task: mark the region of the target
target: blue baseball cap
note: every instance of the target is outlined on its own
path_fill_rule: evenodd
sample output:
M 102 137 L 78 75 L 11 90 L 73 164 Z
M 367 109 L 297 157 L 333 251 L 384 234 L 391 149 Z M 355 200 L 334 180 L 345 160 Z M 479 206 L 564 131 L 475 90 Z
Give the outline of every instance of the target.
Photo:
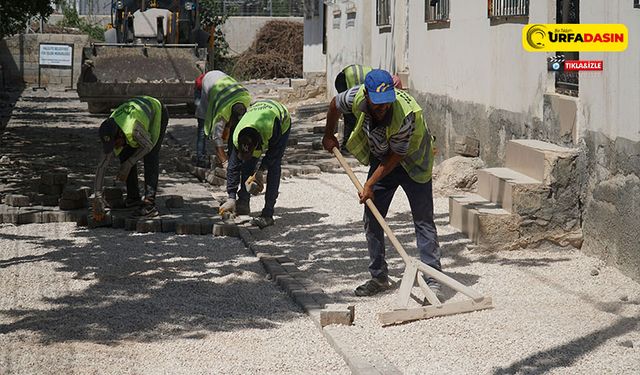
M 367 74 L 365 78 L 365 85 L 369 98 L 373 104 L 385 104 L 394 102 L 396 98 L 393 79 L 389 72 L 381 69 L 374 69 Z

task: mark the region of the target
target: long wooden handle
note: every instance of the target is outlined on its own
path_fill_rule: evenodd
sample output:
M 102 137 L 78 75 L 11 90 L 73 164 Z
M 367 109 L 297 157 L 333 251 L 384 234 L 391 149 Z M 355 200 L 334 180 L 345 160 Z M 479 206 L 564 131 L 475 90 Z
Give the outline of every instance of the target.
M 412 260 L 398 240 L 371 199 L 367 199 L 366 203 L 369 208 L 387 235 L 392 244 L 396 249 L 406 264 L 410 263 Z M 363 191 L 363 187 L 346 161 L 338 148 L 334 147 L 332 151 L 336 158 L 351 180 L 352 182 L 360 193 Z
M 365 202 L 383 229 L 394 247 L 407 265 L 414 263 L 417 269 L 435 279 L 448 285 L 452 288 L 476 300 L 481 300 L 484 296 L 472 289 L 460 283 L 454 279 L 420 261 L 410 258 L 406 251 L 400 243 L 371 199 L 369 199 Z M 336 158 L 351 180 L 359 192 L 363 192 L 363 187 L 358 179 L 342 155 L 338 148 L 333 147 L 332 151 Z

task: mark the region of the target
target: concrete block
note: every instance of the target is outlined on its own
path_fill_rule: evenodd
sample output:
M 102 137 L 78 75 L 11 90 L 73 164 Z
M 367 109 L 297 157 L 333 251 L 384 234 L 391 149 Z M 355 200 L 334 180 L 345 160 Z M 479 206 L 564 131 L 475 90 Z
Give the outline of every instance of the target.
M 315 134 L 324 134 L 325 130 L 325 126 L 315 126 L 312 128 L 312 132 Z
M 78 226 L 88 227 L 88 214 L 85 212 L 87 211 L 83 212 L 75 211 L 80 213 L 76 214 L 71 215 L 77 219 L 75 221 Z
M 61 210 L 73 210 L 80 209 L 86 207 L 86 203 L 87 203 L 86 199 L 84 200 L 79 200 L 61 199 L 59 202 L 59 206 Z
M 88 197 L 86 188 L 81 188 L 83 189 L 65 189 L 63 192 L 61 197 L 62 199 L 78 201 L 86 201 Z
M 208 171 L 206 168 L 196 167 L 195 167 L 192 173 L 195 176 L 200 180 L 203 181 L 207 178 L 206 177 Z
M 34 200 L 37 203 L 44 206 L 58 206 L 59 202 L 59 196 L 55 195 L 50 195 L 38 194 Z
M 313 165 L 300 165 L 301 169 L 299 170 L 299 174 L 305 175 L 308 174 L 319 174 L 321 173 L 321 169 L 317 166 Z
M 464 156 L 475 157 L 479 156 L 479 140 L 466 136 L 461 137 L 456 137 L 454 145 L 454 152 L 460 155 Z
M 126 218 L 125 221 L 124 225 L 124 229 L 128 231 L 134 231 L 137 229 L 137 225 L 138 219 L 136 218 Z
M 121 209 L 125 208 L 125 202 L 124 198 L 116 198 L 118 199 L 107 200 L 109 199 L 106 200 L 109 206 L 114 209 Z
M 518 234 L 519 216 L 511 214 L 497 205 L 476 194 L 467 194 L 469 195 L 450 196 L 449 201 L 450 225 L 459 230 L 470 238 L 475 244 L 483 244 L 496 245 L 493 250 L 501 250 L 500 246 L 509 244 L 517 240 Z
M 112 227 L 115 228 L 125 228 L 125 225 L 126 217 L 122 215 L 112 215 Z
M 355 309 L 354 305 L 342 304 L 328 304 L 320 313 L 320 323 L 322 327 L 333 324 L 340 325 L 352 325 L 354 320 L 355 314 Z
M 103 197 L 108 201 L 119 199 L 123 198 L 123 190 L 119 187 L 104 187 L 103 190 Z
M 286 169 L 282 169 L 281 172 L 281 178 L 283 179 L 290 178 L 292 175 L 290 170 Z
M 182 208 L 184 205 L 184 200 L 182 196 L 177 195 L 173 195 L 166 198 L 165 203 L 166 207 L 170 209 L 175 208 Z
M 214 225 L 220 221 L 219 219 L 213 218 L 202 218 L 204 219 L 200 219 L 201 230 L 201 234 L 205 235 L 212 234 Z
M 3 223 L 12 224 L 18 224 L 19 213 L 19 209 L 11 207 L 7 208 L 9 209 L 6 208 L 1 211 L 0 210 L 0 214 Z
M 486 168 L 477 171 L 478 179 L 478 194 L 489 201 L 499 205 L 508 212 L 513 213 L 513 196 L 515 191 L 519 186 L 531 189 L 540 186 L 542 182 L 508 168 Z
M 113 219 L 112 215 L 109 213 L 107 214 L 106 214 L 103 220 L 99 221 L 95 221 L 92 216 L 88 215 L 87 218 L 87 223 L 89 228 L 108 227 L 112 227 L 113 225 Z
M 177 219 L 173 218 L 167 218 L 163 217 L 161 220 L 161 232 L 166 233 L 176 233 Z
M 161 224 L 161 219 L 148 219 L 146 220 L 139 220 L 136 225 L 136 231 L 140 233 L 161 232 L 162 227 Z
M 176 224 L 176 234 L 183 235 L 201 235 L 201 226 L 199 221 L 178 221 Z
M 24 224 L 39 223 L 43 223 L 43 215 L 42 211 L 36 210 L 30 210 L 20 209 L 18 213 L 18 220 L 16 224 L 20 225 Z
M 46 223 L 50 223 L 67 222 L 67 213 L 59 210 L 52 210 L 48 211 L 45 211 L 41 214 L 43 214 L 43 222 Z
M 213 227 L 213 232 L 214 236 L 222 236 L 239 237 L 239 229 L 237 225 L 236 224 L 218 223 L 220 224 L 215 224 Z
M 322 150 L 323 148 L 322 140 L 314 140 L 312 143 L 312 149 L 315 150 Z
M 227 176 L 227 172 L 226 169 L 218 167 L 216 167 L 214 172 L 215 176 L 219 177 L 226 180 Z
M 60 196 L 62 193 L 64 189 L 64 185 L 58 184 L 52 185 L 40 184 L 38 187 L 38 193 L 46 195 L 56 196 Z
M 210 184 L 216 186 L 226 186 L 226 178 L 222 178 L 217 176 L 213 173 L 209 173 L 207 176 L 206 181 Z
M 30 205 L 30 200 L 28 196 L 15 194 L 7 194 L 5 197 L 4 202 L 6 205 L 14 207 L 25 207 Z
M 50 173 L 42 174 L 41 177 L 41 184 L 46 185 L 65 185 L 68 181 L 68 177 L 67 173 L 61 172 L 53 172 L 55 173 Z
M 287 146 L 294 146 L 298 144 L 298 138 L 293 137 L 289 137 L 287 142 Z
M 559 146 L 550 143 L 534 140 L 511 140 L 507 143 L 506 152 L 506 159 L 505 166 L 546 184 L 551 181 L 551 176 L 555 162 L 559 158 L 563 158 L 570 157 L 577 154 L 577 150 Z

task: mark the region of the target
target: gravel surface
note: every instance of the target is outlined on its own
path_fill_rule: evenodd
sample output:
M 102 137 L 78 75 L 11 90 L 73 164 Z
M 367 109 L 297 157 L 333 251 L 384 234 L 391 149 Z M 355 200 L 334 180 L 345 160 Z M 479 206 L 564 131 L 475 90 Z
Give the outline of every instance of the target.
M 448 224 L 448 200 L 444 196 L 435 199 L 435 213 L 443 256 L 443 266 L 447 274 L 485 294 L 494 297 L 496 309 L 438 318 L 382 328 L 376 314 L 393 309 L 396 291 L 369 298 L 356 298 L 352 290 L 369 277 L 367 269 L 368 260 L 362 222 L 362 208 L 356 200 L 355 190 L 345 174 L 323 174 L 313 178 L 288 180 L 283 182 L 276 210 L 276 226 L 256 233 L 259 243 L 271 252 L 286 254 L 337 302 L 354 303 L 356 312 L 355 326 L 338 328 L 343 339 L 365 356 L 369 352 L 382 352 L 387 360 L 407 374 L 443 373 L 460 374 L 510 374 L 514 373 L 529 374 L 637 374 L 640 367 L 640 285 L 619 273 L 616 269 L 602 266 L 600 261 L 586 256 L 577 250 L 550 246 L 538 249 L 509 252 L 481 253 L 467 249 L 468 240 Z M 406 195 L 399 189 L 389 213 L 390 225 L 409 253 L 416 256 L 415 239 Z M 389 246 L 391 276 L 399 283 L 403 267 L 402 261 Z M 465 298 L 446 288 L 445 293 L 450 302 Z M 255 211 L 262 207 L 262 199 L 254 199 L 251 206 Z M 361 172 L 359 176 L 362 182 L 366 176 Z
M 348 373 L 345 363 L 331 348 L 311 321 L 284 293 L 266 279 L 260 263 L 237 239 L 159 234 L 131 234 L 122 230 L 102 229 L 90 231 L 66 223 L 22 226 L 3 225 L 0 230 L 0 374 L 66 374 L 70 373 L 129 374 L 255 374 Z

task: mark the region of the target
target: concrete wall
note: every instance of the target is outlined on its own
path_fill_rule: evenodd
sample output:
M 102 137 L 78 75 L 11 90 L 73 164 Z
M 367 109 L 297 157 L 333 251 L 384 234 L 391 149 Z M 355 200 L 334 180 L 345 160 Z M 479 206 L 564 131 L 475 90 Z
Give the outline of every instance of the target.
M 14 84 L 19 84 L 23 83 L 32 84 L 37 84 L 38 80 L 38 71 L 39 43 L 63 43 L 74 44 L 74 60 L 73 83 L 74 89 L 80 73 L 81 67 L 82 48 L 88 44 L 88 35 L 42 34 L 23 34 L 0 40 L 0 61 L 2 62 L 7 82 Z M 64 69 L 42 68 L 41 73 L 41 81 L 43 86 L 50 85 L 56 85 L 69 86 L 71 82 L 71 69 Z
M 229 17 L 223 27 L 226 39 L 229 45 L 229 55 L 233 56 L 241 53 L 250 47 L 260 29 L 268 22 L 274 20 L 280 20 L 293 21 L 303 23 L 303 17 Z
M 321 0 L 317 0 L 315 5 L 318 9 L 318 13 L 311 11 L 304 19 L 304 33 L 303 56 L 303 73 L 306 75 L 311 74 L 326 73 L 326 56 L 323 52 L 323 42 L 324 38 L 323 31 L 324 15 L 322 10 L 323 8 Z

